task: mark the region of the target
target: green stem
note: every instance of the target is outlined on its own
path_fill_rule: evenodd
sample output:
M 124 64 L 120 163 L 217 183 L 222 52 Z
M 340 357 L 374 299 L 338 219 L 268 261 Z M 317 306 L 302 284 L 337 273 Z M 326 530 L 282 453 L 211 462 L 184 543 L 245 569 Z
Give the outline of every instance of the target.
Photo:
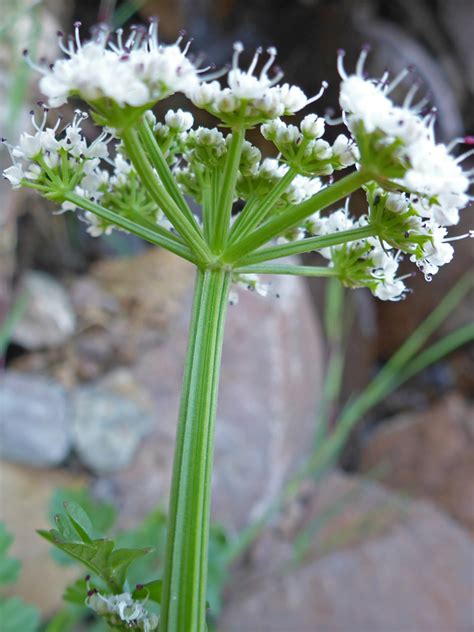
M 178 186 L 167 162 L 150 126 L 146 120 L 142 119 L 137 125 L 137 129 L 140 137 L 153 165 L 157 171 L 165 188 L 183 214 L 194 227 L 199 232 L 199 226 L 191 210 Z
M 349 195 L 373 178 L 370 174 L 362 170 L 354 172 L 322 190 L 307 200 L 291 207 L 284 212 L 271 218 L 256 230 L 239 240 L 225 251 L 225 262 L 232 263 L 241 259 L 272 239 L 297 225 L 311 214 L 324 209 Z
M 205 625 L 207 568 L 214 433 L 221 354 L 225 316 L 227 307 L 231 273 L 220 269 L 208 270 L 198 270 L 184 376 L 176 443 L 170 501 L 160 624 L 160 632 L 204 632 Z
M 214 209 L 214 217 L 215 221 L 212 244 L 214 252 L 220 253 L 225 245 L 228 236 L 235 188 L 241 156 L 243 143 L 245 138 L 245 128 L 234 128 L 227 153 L 218 205 L 218 209 Z
M 127 154 L 135 168 L 143 184 L 152 198 L 161 209 L 195 254 L 200 262 L 207 263 L 213 258 L 203 238 L 201 231 L 195 227 L 183 213 L 161 183 L 154 171 L 142 146 L 137 131 L 127 128 L 122 131 L 121 135 Z
M 253 265 L 235 268 L 233 271 L 237 274 L 269 274 L 292 275 L 312 277 L 332 277 L 337 275 L 337 271 L 335 269 L 324 266 L 315 266 L 275 264 L 268 264 Z
M 273 189 L 269 193 L 258 207 L 258 209 L 254 210 L 254 205 L 250 204 L 246 205 L 238 217 L 233 225 L 229 235 L 229 243 L 232 244 L 246 235 L 265 218 L 274 205 L 289 186 L 297 174 L 297 170 L 291 166 L 282 178 L 281 178 Z
M 138 236 L 151 243 L 162 247 L 195 264 L 196 260 L 190 249 L 169 231 L 157 225 L 152 229 L 146 226 L 123 217 L 98 204 L 71 192 L 64 195 L 63 199 L 70 202 L 83 209 L 91 212 L 105 220 L 110 222 Z
M 308 238 L 298 241 L 272 246 L 258 250 L 238 261 L 236 266 L 239 267 L 247 266 L 287 256 L 309 252 L 373 236 L 377 234 L 375 229 L 370 225 L 337 232 L 332 234 L 319 236 Z

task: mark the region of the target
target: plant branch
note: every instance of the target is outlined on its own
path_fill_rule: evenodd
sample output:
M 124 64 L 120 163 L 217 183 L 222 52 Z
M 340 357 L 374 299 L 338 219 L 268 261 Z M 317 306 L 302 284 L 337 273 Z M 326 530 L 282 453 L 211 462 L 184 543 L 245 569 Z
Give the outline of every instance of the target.
M 83 209 L 91 212 L 105 220 L 110 222 L 129 232 L 134 234 L 153 244 L 160 246 L 193 263 L 197 263 L 195 257 L 189 248 L 177 237 L 167 230 L 157 225 L 152 229 L 142 224 L 121 216 L 98 204 L 71 192 L 64 195 L 64 200 L 68 201 Z
M 225 262 L 231 263 L 242 259 L 247 255 L 277 236 L 294 227 L 313 213 L 320 211 L 346 197 L 372 179 L 371 174 L 362 170 L 354 172 L 331 185 L 323 189 L 307 200 L 299 204 L 292 206 L 283 212 L 271 218 L 249 235 L 245 236 L 227 249 L 225 253 Z
M 272 246 L 258 250 L 236 262 L 236 267 L 245 267 L 256 264 L 261 262 L 292 255 L 319 250 L 324 248 L 342 244 L 376 235 L 376 230 L 370 225 L 337 232 L 332 234 L 306 238 L 302 240 Z
M 155 202 L 163 211 L 169 220 L 180 234 L 201 263 L 208 263 L 212 258 L 210 251 L 203 238 L 201 231 L 195 227 L 183 213 L 161 183 L 153 169 L 141 144 L 139 136 L 135 130 L 124 129 L 121 134 L 127 154 L 135 168 L 142 182 Z

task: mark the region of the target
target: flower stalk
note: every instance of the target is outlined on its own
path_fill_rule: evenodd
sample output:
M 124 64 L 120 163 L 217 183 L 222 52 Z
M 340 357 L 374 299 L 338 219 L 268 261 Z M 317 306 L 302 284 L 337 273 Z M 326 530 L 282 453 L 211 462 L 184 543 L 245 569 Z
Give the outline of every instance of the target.
M 205 269 L 197 272 L 178 424 L 169 510 L 168 535 L 166 550 L 160 630 L 167 632 L 185 630 L 205 632 L 207 558 L 209 530 L 212 469 L 217 398 L 224 328 L 231 278 L 230 273 L 219 269 L 213 270 Z

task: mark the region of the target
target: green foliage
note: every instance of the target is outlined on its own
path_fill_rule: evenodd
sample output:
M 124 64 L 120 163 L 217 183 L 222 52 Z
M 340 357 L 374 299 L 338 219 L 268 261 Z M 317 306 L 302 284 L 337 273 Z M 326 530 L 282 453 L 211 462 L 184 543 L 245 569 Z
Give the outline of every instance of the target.
M 54 492 L 48 512 L 54 528 L 49 531 L 40 531 L 41 535 L 55 546 L 55 558 L 61 563 L 80 563 L 91 573 L 87 580 L 82 576 L 66 588 L 62 598 L 67 605 L 51 620 L 45 632 L 68 632 L 74 630 L 77 622 L 93 613 L 86 605 L 87 593 L 94 589 L 99 590 L 102 594 L 129 591 L 133 599 L 146 602 L 150 611 L 158 612 L 162 594 L 162 577 L 167 527 L 167 516 L 161 508 L 154 509 L 137 527 L 110 535 L 116 519 L 116 509 L 111 505 L 94 499 L 86 488 L 78 489 L 59 489 Z M 230 542 L 224 528 L 212 524 L 210 533 L 207 599 L 210 617 L 215 622 L 221 610 L 223 589 L 227 578 L 230 559 Z M 98 627 L 97 632 L 110 628 Z M 98 621 L 96 625 L 105 625 Z
M 0 623 L 2 632 L 36 632 L 39 622 L 39 613 L 35 607 L 26 603 L 21 599 L 17 597 L 5 597 L 0 594 Z M 13 541 L 13 537 L 7 531 L 4 524 L 0 522 L 0 584 L 4 585 L 16 583 L 20 570 L 20 562 L 13 558 L 8 557 L 8 551 Z
M 80 563 L 100 579 L 105 586 L 113 593 L 120 593 L 126 589 L 125 584 L 127 569 L 133 561 L 150 553 L 151 548 L 133 549 L 116 549 L 114 540 L 102 538 L 95 538 L 95 530 L 87 513 L 76 502 L 64 502 L 65 514 L 59 514 L 55 517 L 56 529 L 37 531 L 41 536 L 72 558 Z
M 39 622 L 39 614 L 37 610 L 34 606 L 27 604 L 21 599 L 17 597 L 6 598 L 0 600 L 0 614 L 1 628 L 2 632 L 36 632 Z
M 4 524 L 0 522 L 0 584 L 10 584 L 16 582 L 20 569 L 20 562 L 14 558 L 7 557 L 7 552 L 13 541 L 13 537 L 8 533 Z

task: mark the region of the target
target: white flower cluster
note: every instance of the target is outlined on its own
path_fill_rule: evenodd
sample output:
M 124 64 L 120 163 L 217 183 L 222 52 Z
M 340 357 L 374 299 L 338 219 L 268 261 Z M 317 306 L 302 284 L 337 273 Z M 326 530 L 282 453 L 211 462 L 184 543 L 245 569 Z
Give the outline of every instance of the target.
M 380 235 L 385 247 L 395 247 L 410 255 L 410 260 L 415 263 L 424 274 L 427 280 L 431 280 L 432 276 L 437 273 L 440 267 L 450 262 L 454 255 L 454 249 L 448 242 L 473 235 L 468 234 L 451 238 L 447 237 L 447 228 L 439 224 L 432 216 L 430 207 L 420 202 L 419 198 L 413 194 L 409 195 L 395 192 L 386 193 L 381 189 L 375 188 L 369 196 L 369 219 L 381 225 Z
M 451 148 L 435 142 L 434 131 L 435 113 L 432 109 L 424 115 L 425 99 L 412 106 L 417 89 L 416 84 L 409 90 L 402 105 L 395 105 L 388 96 L 401 82 L 409 71 L 403 71 L 389 84 L 387 74 L 379 80 L 364 78 L 364 65 L 368 50 L 364 48 L 358 60 L 355 74 L 347 75 L 342 62 L 344 51 L 339 51 L 338 66 L 341 77 L 340 104 L 343 111 L 343 117 L 354 136 L 361 151 L 361 162 L 370 168 L 374 168 L 380 177 L 390 179 L 403 188 L 423 198 L 420 203 L 430 208 L 433 219 L 441 225 L 453 225 L 459 222 L 459 210 L 467 205 L 469 198 L 467 193 L 471 182 L 468 173 L 463 172 L 460 164 L 472 151 L 456 158 L 449 154 Z M 467 137 L 466 142 L 473 141 Z
M 76 183 L 85 176 L 90 175 L 99 164 L 101 160 L 107 158 L 110 135 L 103 131 L 90 145 L 84 138 L 81 128 L 82 123 L 88 116 L 77 109 L 73 121 L 63 130 L 59 129 L 61 122 L 59 117 L 54 128 L 46 127 L 48 113 L 48 109 L 44 108 L 42 120 L 39 126 L 32 112 L 32 122 L 36 133 L 30 134 L 25 132 L 21 134 L 18 146 L 13 147 L 7 144 L 11 154 L 13 165 L 4 170 L 3 174 L 15 189 L 29 184 L 36 188 L 43 189 L 50 184 L 64 180 Z
M 181 50 L 181 38 L 174 44 L 166 46 L 158 42 L 157 21 L 151 21 L 148 31 L 137 28 L 133 29 L 125 42 L 121 28 L 116 31 L 115 41 L 110 41 L 110 34 L 106 27 L 97 28 L 95 38 L 82 44 L 79 33 L 79 24 L 75 24 L 75 36 L 69 38 L 65 44 L 60 33 L 60 45 L 66 57 L 57 61 L 50 67 L 38 67 L 43 76 L 40 82 L 40 90 L 48 97 L 50 106 L 57 107 L 67 102 L 70 96 L 77 95 L 89 103 L 95 103 L 103 99 L 109 99 L 120 106 L 140 107 L 160 100 L 176 92 L 186 92 L 198 86 L 199 82 L 195 66 L 186 57 L 187 49 Z
M 330 262 L 329 266 L 337 271 L 338 277 L 344 285 L 354 288 L 359 287 L 368 287 L 375 296 L 382 300 L 390 300 L 395 301 L 403 299 L 407 291 L 403 281 L 403 277 L 396 277 L 401 254 L 390 252 L 380 240 L 375 238 L 369 238 L 320 249 L 319 253 Z M 305 228 L 313 236 L 333 235 L 338 232 L 352 229 L 367 225 L 367 217 L 354 219 L 349 216 L 347 208 L 338 210 L 323 218 L 318 214 L 308 219 Z
M 99 615 L 109 617 L 114 624 L 123 623 L 128 627 L 145 632 L 152 632 L 158 629 L 159 620 L 158 616 L 147 611 L 144 601 L 134 600 L 130 593 L 125 593 L 114 595 L 105 596 L 96 591 L 91 591 L 92 593 L 86 598 L 86 604 Z
M 3 175 L 15 189 L 24 186 L 37 189 L 55 199 L 61 199 L 61 191 L 72 192 L 86 200 L 103 203 L 103 205 L 121 215 L 126 216 L 132 211 L 168 229 L 169 225 L 163 213 L 149 197 L 146 190 L 139 184 L 137 175 L 131 164 L 122 154 L 119 147 L 114 159 L 110 158 L 108 147 L 112 137 L 107 132 L 103 132 L 89 144 L 83 135 L 82 124 L 89 116 L 77 109 L 73 121 L 62 130 L 60 117 L 54 127 L 47 127 L 48 108 L 44 108 L 42 120 L 39 125 L 32 113 L 32 122 L 35 130 L 34 134 L 22 133 L 18 146 L 7 145 L 12 157 L 13 165 L 4 170 Z M 86 210 L 81 217 L 87 225 L 87 232 L 94 237 L 110 234 L 115 226 Z M 81 208 L 79 204 L 66 200 L 61 203 L 61 211 L 74 211 Z M 173 116 L 170 110 L 168 118 Z
M 218 81 L 205 82 L 187 92 L 188 96 L 196 106 L 206 110 L 227 124 L 242 123 L 249 127 L 259 123 L 286 115 L 294 114 L 319 98 L 324 90 L 324 88 L 314 97 L 308 98 L 299 87 L 285 83 L 281 85 L 277 85 L 283 75 L 280 71 L 274 71 L 274 77 L 269 77 L 276 57 L 276 50 L 273 46 L 267 49 L 268 57 L 259 74 L 254 74 L 262 52 L 261 48 L 257 50 L 247 70 L 242 70 L 239 66 L 239 58 L 243 50 L 243 45 L 238 41 L 234 46 L 234 53 L 231 68 L 227 76 L 227 87 L 222 88 Z
M 345 168 L 354 164 L 358 155 L 356 147 L 345 135 L 340 134 L 332 145 L 321 138 L 324 134 L 325 128 L 325 119 L 314 114 L 310 114 L 303 119 L 299 127 L 285 123 L 278 118 L 261 126 L 261 131 L 264 138 L 274 143 L 286 162 L 297 169 L 303 175 L 331 175 L 335 170 Z

